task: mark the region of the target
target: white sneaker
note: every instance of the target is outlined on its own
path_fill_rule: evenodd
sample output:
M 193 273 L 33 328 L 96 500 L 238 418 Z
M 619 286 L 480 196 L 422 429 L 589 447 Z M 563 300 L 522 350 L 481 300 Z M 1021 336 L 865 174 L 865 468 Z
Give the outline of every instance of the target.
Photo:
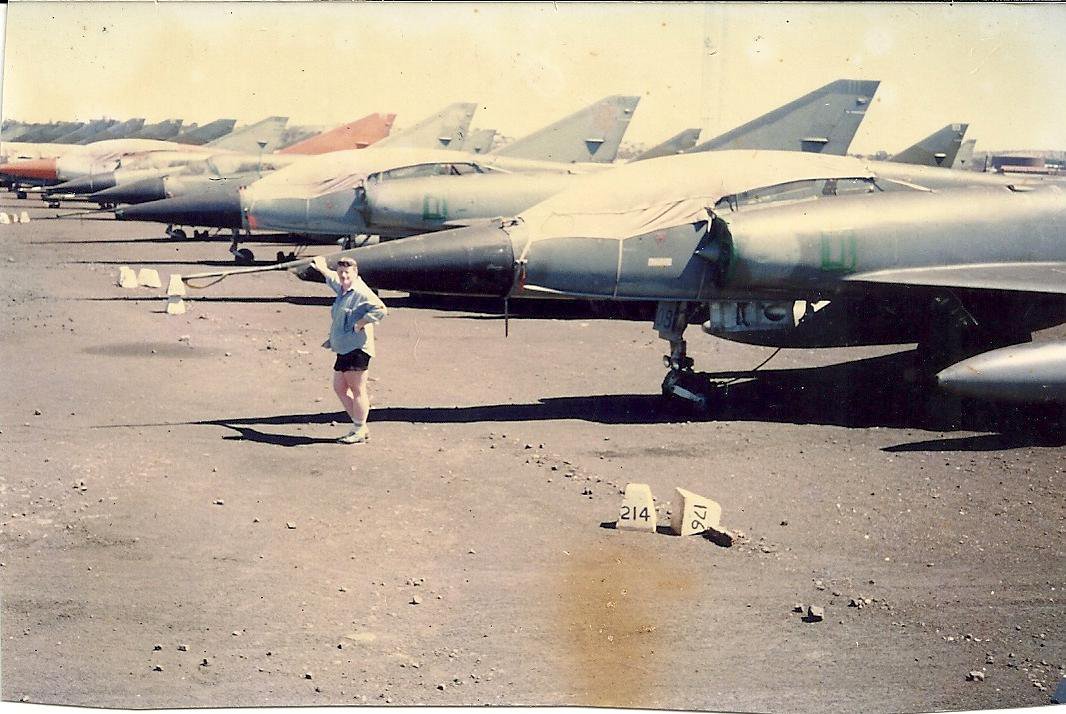
M 353 430 L 348 434 L 337 439 L 338 443 L 349 444 L 357 444 L 369 441 L 369 432 L 365 429 L 360 430 L 360 429 L 353 428 Z

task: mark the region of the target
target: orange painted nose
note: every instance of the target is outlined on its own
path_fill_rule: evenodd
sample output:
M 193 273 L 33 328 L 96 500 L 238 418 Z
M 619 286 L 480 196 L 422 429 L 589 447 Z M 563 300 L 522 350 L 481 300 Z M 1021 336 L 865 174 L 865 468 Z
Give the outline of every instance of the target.
M 12 163 L 0 164 L 0 174 L 16 178 L 57 181 L 56 159 L 35 159 Z

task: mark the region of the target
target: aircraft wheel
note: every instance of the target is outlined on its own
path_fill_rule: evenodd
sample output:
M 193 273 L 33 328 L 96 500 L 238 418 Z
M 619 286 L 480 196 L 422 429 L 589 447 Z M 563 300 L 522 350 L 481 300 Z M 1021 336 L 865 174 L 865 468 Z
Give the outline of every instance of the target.
M 19 199 L 26 199 L 28 194 L 24 191 L 17 191 L 15 196 Z
M 168 236 L 172 239 L 177 240 L 186 240 L 187 235 L 182 228 L 173 229 L 168 232 Z
M 62 207 L 59 201 L 49 201 L 48 203 L 48 207 L 53 209 Z
M 289 262 L 295 260 L 296 256 L 294 252 L 285 253 L 284 251 L 278 251 L 276 255 L 276 261 L 279 263 Z
M 240 265 L 251 265 L 254 261 L 254 254 L 250 249 L 242 248 L 234 252 L 234 258 L 236 263 Z

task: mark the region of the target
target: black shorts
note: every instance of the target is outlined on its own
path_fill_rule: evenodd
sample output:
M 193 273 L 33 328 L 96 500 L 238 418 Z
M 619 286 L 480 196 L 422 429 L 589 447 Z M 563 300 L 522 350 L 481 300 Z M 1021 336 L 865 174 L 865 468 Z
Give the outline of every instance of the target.
M 337 355 L 334 366 L 334 370 L 338 372 L 355 371 L 367 371 L 371 358 L 367 353 L 359 349 L 357 349 L 349 353 Z

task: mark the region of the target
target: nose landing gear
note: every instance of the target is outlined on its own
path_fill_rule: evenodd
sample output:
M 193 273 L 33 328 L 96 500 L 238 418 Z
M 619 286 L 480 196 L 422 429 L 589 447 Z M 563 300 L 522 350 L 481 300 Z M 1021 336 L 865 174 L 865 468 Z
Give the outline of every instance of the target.
M 688 323 L 689 314 L 693 307 L 689 302 L 658 302 L 654 324 L 660 338 L 669 341 L 671 353 L 664 356 L 663 361 L 669 370 L 662 383 L 662 392 L 664 396 L 678 398 L 690 404 L 700 411 L 705 413 L 710 408 L 713 385 L 703 374 L 693 370 L 694 362 L 687 354 L 687 342 L 682 338 Z

